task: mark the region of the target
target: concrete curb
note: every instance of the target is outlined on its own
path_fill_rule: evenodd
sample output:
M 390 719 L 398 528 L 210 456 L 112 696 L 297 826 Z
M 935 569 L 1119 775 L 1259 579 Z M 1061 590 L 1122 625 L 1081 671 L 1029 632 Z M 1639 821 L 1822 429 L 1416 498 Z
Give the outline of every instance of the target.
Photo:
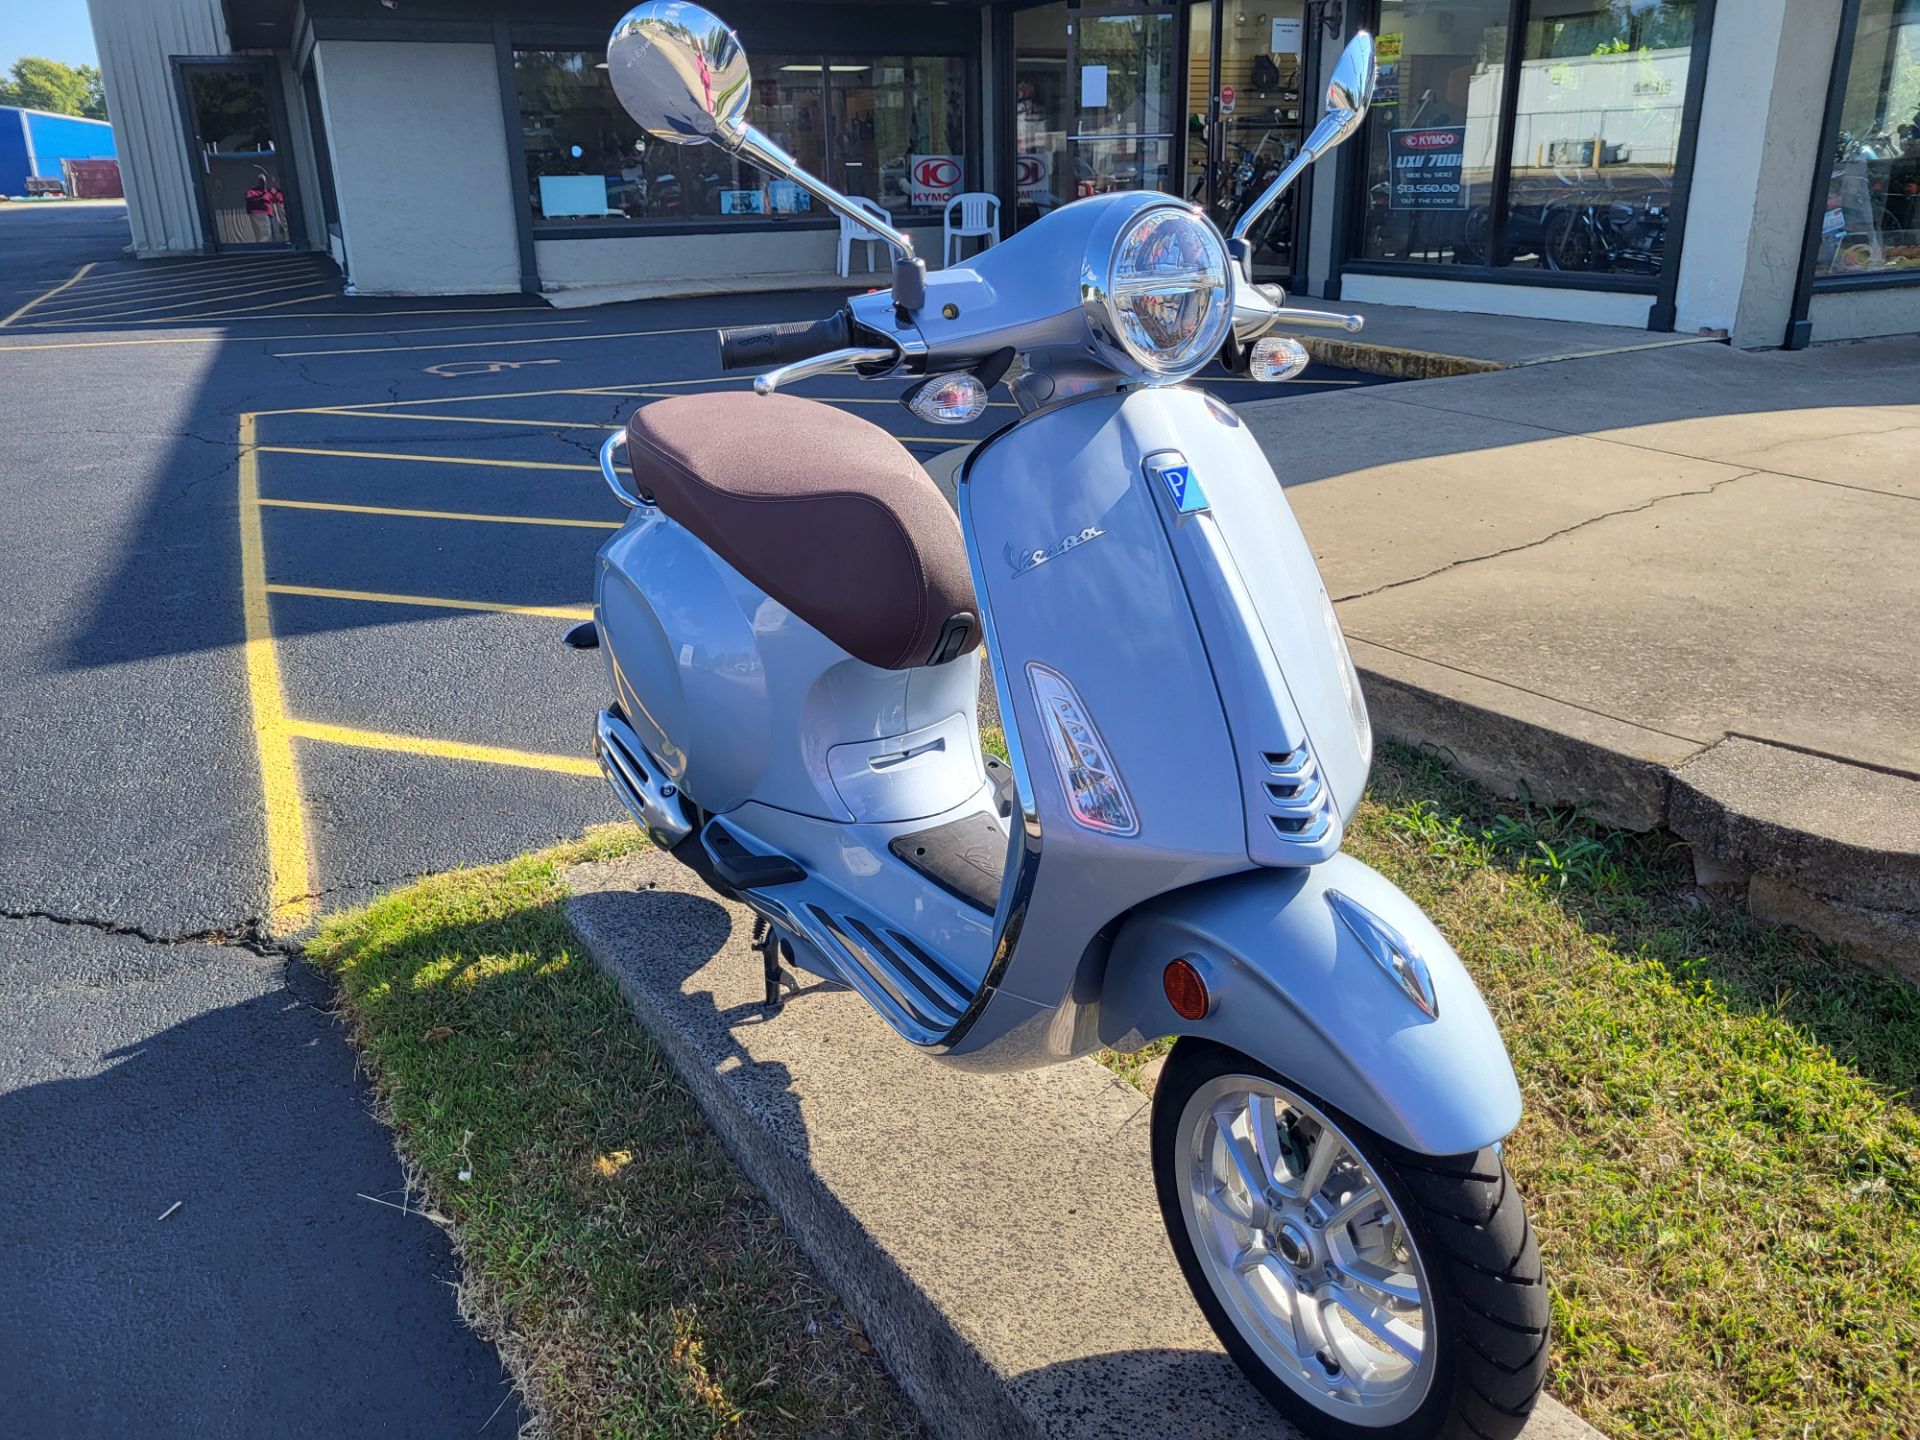
M 1324 365 L 1402 380 L 1421 380 L 1495 371 L 1509 367 L 1496 361 L 1309 334 L 1298 337 L 1314 361 Z
M 885 1363 L 941 1440 L 1070 1437 L 1074 1440 L 1293 1437 L 1220 1349 L 1187 1292 L 1162 1231 L 1146 1156 L 1148 1100 L 1089 1059 L 1021 1075 L 976 1075 L 940 1065 L 897 1038 L 853 992 L 813 986 L 769 1018 L 760 1003 L 760 960 L 747 946 L 752 917 L 743 907 L 690 891 L 697 882 L 669 856 L 654 851 L 568 871 L 568 913 L 598 964 L 617 981 L 641 1023 L 657 1038 L 731 1153 L 864 1327 Z M 1544 1399 L 1525 1431 L 1528 1440 L 1574 1440 L 1598 1434 L 1561 1406 Z
M 1745 887 L 1752 914 L 1849 946 L 1856 960 L 1920 984 L 1920 780 L 1735 735 L 1707 745 L 1638 726 L 1349 637 L 1377 733 L 1394 742 L 1435 751 L 1461 772 L 1495 792 L 1562 806 L 1578 805 L 1597 820 L 1636 831 L 1667 829 L 1692 847 L 1699 880 L 1718 889 Z

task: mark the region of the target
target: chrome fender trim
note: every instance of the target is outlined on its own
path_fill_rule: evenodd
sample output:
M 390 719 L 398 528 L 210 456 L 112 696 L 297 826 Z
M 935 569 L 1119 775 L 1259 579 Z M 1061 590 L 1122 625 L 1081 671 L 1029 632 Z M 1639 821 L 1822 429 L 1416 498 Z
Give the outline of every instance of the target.
M 1521 1116 L 1521 1095 L 1504 1043 L 1471 977 L 1440 933 L 1414 903 L 1372 868 L 1344 854 L 1308 868 L 1254 871 L 1187 887 L 1140 906 L 1129 915 L 1112 948 L 1100 1004 L 1100 1040 L 1117 1049 L 1130 1050 L 1164 1035 L 1195 1035 L 1233 1048 L 1274 1069 L 1398 1145 L 1426 1155 L 1460 1155 L 1493 1144 L 1511 1132 Z M 1351 924 L 1353 906 L 1375 917 L 1385 930 L 1414 950 L 1437 1011 L 1427 1014 Z M 1166 965 L 1182 957 L 1199 969 L 1212 1001 L 1203 1018 L 1190 1022 L 1175 1013 L 1164 990 Z

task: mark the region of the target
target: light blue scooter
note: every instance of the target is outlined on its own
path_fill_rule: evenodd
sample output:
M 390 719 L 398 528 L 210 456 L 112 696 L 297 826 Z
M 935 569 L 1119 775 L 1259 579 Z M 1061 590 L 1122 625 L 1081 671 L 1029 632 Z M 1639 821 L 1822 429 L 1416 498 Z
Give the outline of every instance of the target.
M 1303 169 L 1358 127 L 1375 83 L 1372 42 L 1360 34 L 1340 59 L 1324 120 L 1228 240 L 1195 207 L 1159 193 L 1108 194 L 1067 205 L 961 267 L 928 274 L 907 237 L 825 185 L 748 124 L 749 64 L 733 32 L 699 6 L 655 0 L 620 20 L 607 59 L 620 100 L 658 141 L 720 144 L 885 236 L 897 254 L 892 290 L 860 296 L 830 321 L 722 332 L 723 365 L 764 370 L 747 392 L 694 393 L 645 405 L 601 453 L 608 481 L 634 513 L 599 555 L 594 618 L 617 702 L 599 715 L 596 751 L 608 780 L 653 838 L 759 914 L 773 1007 L 789 962 L 852 987 L 908 1042 L 954 1066 L 1009 1071 L 1178 1036 L 1154 1096 L 1152 1162 L 1171 1245 L 1222 1343 L 1287 1417 L 1317 1436 L 1511 1436 L 1522 1427 L 1544 1375 L 1548 1304 L 1536 1248 L 1498 1151 L 1522 1106 L 1504 1045 L 1472 981 L 1436 927 L 1392 884 L 1338 849 L 1371 764 L 1371 733 L 1359 683 L 1316 565 L 1263 452 L 1231 409 L 1186 382 L 1213 358 L 1256 380 L 1294 375 L 1306 357 L 1277 327 L 1359 322 L 1285 307 L 1282 294 L 1252 284 L 1245 235 Z M 1020 417 L 975 448 L 957 481 L 958 519 L 931 477 L 884 431 L 841 410 L 778 392 L 829 371 L 912 379 L 907 405 L 929 423 L 972 421 L 1004 380 Z M 992 674 L 1008 759 L 983 760 L 977 708 L 982 655 Z

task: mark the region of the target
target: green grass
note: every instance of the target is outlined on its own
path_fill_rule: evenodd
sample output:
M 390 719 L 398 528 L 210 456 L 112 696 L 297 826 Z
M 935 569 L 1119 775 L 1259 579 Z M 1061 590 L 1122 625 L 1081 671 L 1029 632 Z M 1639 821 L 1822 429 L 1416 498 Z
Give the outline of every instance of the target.
M 1556 1306 L 1549 1389 L 1609 1435 L 1680 1437 L 1913 1437 L 1920 1434 L 1920 1131 L 1912 1088 L 1920 1078 L 1920 992 L 1856 968 L 1798 933 L 1773 929 L 1695 897 L 1688 858 L 1668 840 L 1632 836 L 1524 805 L 1499 805 L 1434 762 L 1403 751 L 1382 754 L 1347 848 L 1401 885 L 1451 937 L 1501 1025 L 1527 1100 L 1527 1114 L 1505 1152 L 1533 1214 Z M 1108 1057 L 1116 1070 L 1136 1074 L 1144 1056 Z
M 630 829 L 608 829 L 581 843 L 495 867 L 424 880 L 323 925 L 308 954 L 337 978 L 344 1011 L 413 1177 L 416 1205 L 441 1217 L 464 1260 L 463 1311 L 500 1344 L 546 1434 L 561 1436 L 891 1437 L 918 1433 L 919 1420 L 879 1366 L 865 1338 L 814 1274 L 762 1197 L 739 1175 L 657 1049 L 636 1026 L 616 989 L 594 966 L 563 916 L 559 869 L 642 843 Z
M 1695 898 L 1687 856 L 1667 841 L 1606 830 L 1562 813 L 1496 802 L 1426 758 L 1388 750 L 1349 834 L 1349 848 L 1402 886 L 1450 935 L 1499 1020 L 1527 1096 L 1527 1116 L 1506 1150 L 1534 1217 L 1556 1302 L 1551 1390 L 1611 1436 L 1914 1438 L 1920 1421 L 1920 993 L 1857 968 L 1806 938 Z M 502 1344 L 552 1434 L 878 1436 L 910 1433 L 918 1423 L 761 1199 L 739 1177 L 666 1065 L 564 922 L 559 868 L 639 842 L 622 830 L 508 865 L 427 880 L 325 925 L 311 952 L 338 976 L 344 1008 L 427 1204 L 446 1218 L 465 1262 L 468 1309 Z M 1160 1047 L 1107 1061 L 1131 1079 Z

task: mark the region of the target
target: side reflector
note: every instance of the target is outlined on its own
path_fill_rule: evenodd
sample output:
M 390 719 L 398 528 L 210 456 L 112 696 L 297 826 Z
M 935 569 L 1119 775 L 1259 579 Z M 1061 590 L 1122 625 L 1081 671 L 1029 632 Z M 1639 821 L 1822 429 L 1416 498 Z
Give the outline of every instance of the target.
M 1211 1007 L 1211 998 L 1203 977 L 1192 963 L 1184 958 L 1177 958 L 1166 966 L 1163 976 L 1163 981 L 1167 997 L 1176 1014 L 1189 1021 L 1198 1021 L 1205 1018 Z

